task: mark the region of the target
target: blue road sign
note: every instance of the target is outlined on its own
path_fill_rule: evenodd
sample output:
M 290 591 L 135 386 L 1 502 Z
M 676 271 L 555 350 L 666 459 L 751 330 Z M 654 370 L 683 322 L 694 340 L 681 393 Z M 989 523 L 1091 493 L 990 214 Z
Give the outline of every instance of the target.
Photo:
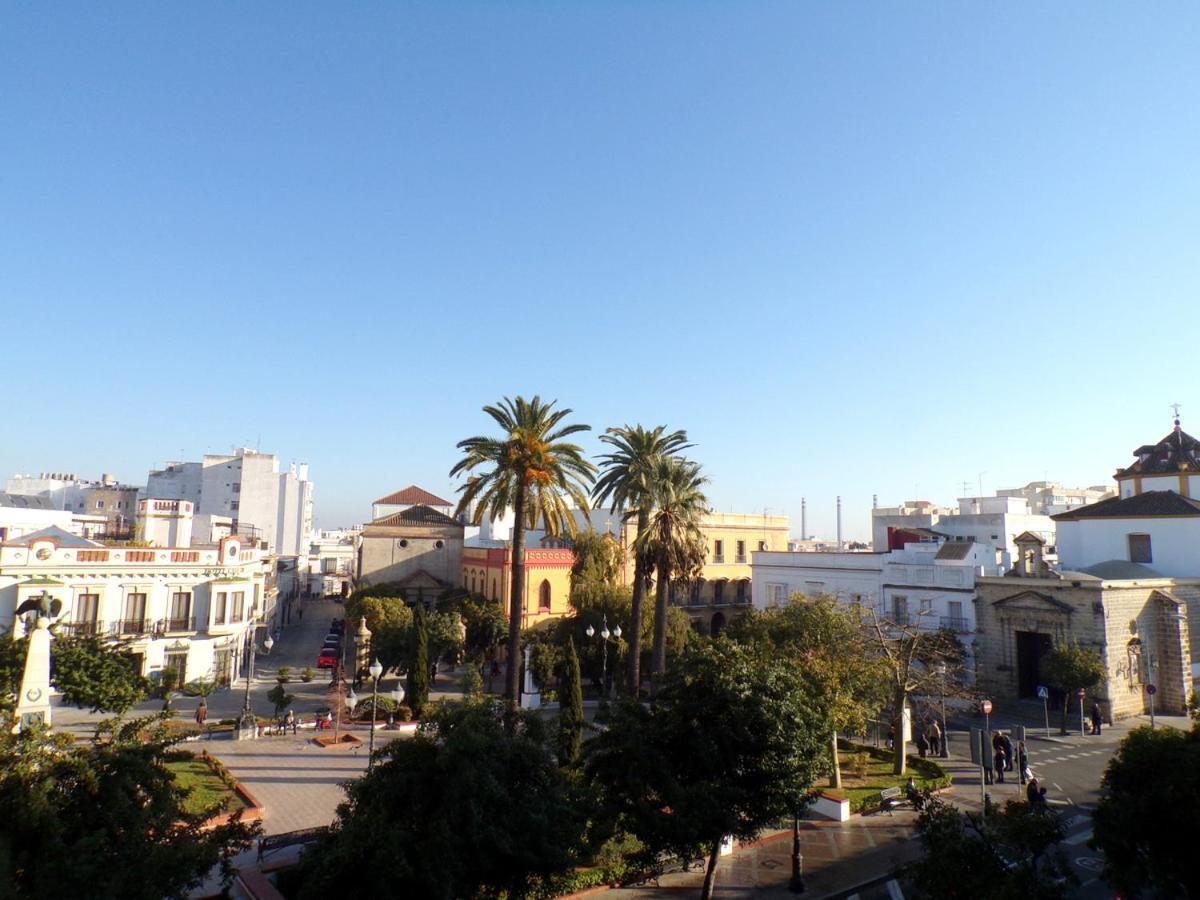
M 1049 695 L 1048 687 L 1039 685 L 1037 688 L 1037 694 L 1038 698 L 1043 699 L 1048 699 Z

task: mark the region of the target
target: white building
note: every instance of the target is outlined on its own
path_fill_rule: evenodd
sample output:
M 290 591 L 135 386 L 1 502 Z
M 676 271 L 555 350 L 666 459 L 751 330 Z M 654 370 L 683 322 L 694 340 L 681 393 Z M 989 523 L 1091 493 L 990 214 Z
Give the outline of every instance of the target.
M 1112 490 L 1101 484 L 1084 488 L 1067 488 L 1058 482 L 1050 481 L 1033 481 L 1020 488 L 997 490 L 997 497 L 1018 497 L 1027 500 L 1031 513 L 1052 516 L 1102 500 L 1113 494 Z
M 348 592 L 356 567 L 357 549 L 361 528 L 318 531 L 313 535 L 309 548 L 307 594 L 316 596 L 341 595 Z
M 1177 578 L 1200 578 L 1200 442 L 1182 431 L 1177 420 L 1173 431 L 1156 444 L 1143 446 L 1134 451 L 1135 462 L 1116 472 L 1117 496 L 1055 516 L 1058 533 L 1059 560 L 1063 569 L 1087 571 L 1104 564 L 1131 563 L 1145 568 L 1145 574 Z
M 183 682 L 206 678 L 228 683 L 236 677 L 250 628 L 275 628 L 276 592 L 272 565 L 263 552 L 233 536 L 210 548 L 174 547 L 107 547 L 52 528 L 0 544 L 0 628 L 19 638 L 25 634 L 29 623 L 16 620 L 15 609 L 27 600 L 45 593 L 61 603 L 61 611 L 51 622 L 56 634 L 98 634 L 125 645 L 138 659 L 142 674 L 154 678 L 168 665 L 178 671 Z
M 36 477 L 29 475 L 18 475 L 8 479 L 6 493 L 47 499 L 53 508 L 98 517 L 106 523 L 105 537 L 127 539 L 134 537 L 134 520 L 141 487 L 120 484 L 114 476 L 106 473 L 98 480 L 79 479 L 74 474 L 42 473 Z
M 105 534 L 108 523 L 104 517 L 58 509 L 50 498 L 46 496 L 0 493 L 0 541 L 13 540 L 48 527 L 56 527 L 80 537 L 93 538 Z
M 872 510 L 872 526 L 873 548 L 879 552 L 894 547 L 889 541 L 889 529 L 927 528 L 950 539 L 962 539 L 990 545 L 1003 553 L 1001 564 L 1008 566 L 1015 557 L 1016 547 L 1013 539 L 1020 534 L 1031 531 L 1053 547 L 1055 540 L 1055 526 L 1052 517 L 1031 512 L 1024 497 L 959 497 L 957 511 L 951 511 L 928 504 L 898 508 Z
M 163 470 L 150 471 L 145 496 L 152 498 L 186 500 L 193 503 L 196 514 L 231 517 L 236 533 L 244 537 L 265 540 L 271 551 L 282 556 L 306 556 L 312 525 L 312 488 L 306 464 L 293 464 L 282 473 L 275 455 L 240 447 L 229 455 L 205 455 L 202 462 L 169 462 Z

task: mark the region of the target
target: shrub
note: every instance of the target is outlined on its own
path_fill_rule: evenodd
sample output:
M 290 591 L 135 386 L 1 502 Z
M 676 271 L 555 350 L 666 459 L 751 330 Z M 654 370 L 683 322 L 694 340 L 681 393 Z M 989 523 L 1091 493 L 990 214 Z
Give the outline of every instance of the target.
M 402 705 L 393 698 L 382 694 L 377 696 L 376 719 L 381 721 L 392 715 L 398 718 L 398 710 Z M 355 721 L 370 721 L 372 712 L 372 699 L 369 695 L 364 697 L 360 697 L 351 714 L 351 719 Z
M 312 666 L 308 666 L 303 669 L 301 673 L 301 678 L 302 682 L 307 683 L 311 682 L 314 678 L 316 673 Z
M 276 678 L 277 681 L 280 685 L 288 683 L 290 679 L 291 667 L 287 666 L 280 666 L 277 671 Z
M 471 698 L 480 695 L 483 691 L 483 679 L 478 667 L 474 664 L 470 664 L 465 671 L 463 679 L 463 690 L 464 696 Z
M 869 754 L 862 750 L 851 755 L 849 762 L 849 768 L 852 774 L 858 778 L 864 778 L 867 774 L 869 762 Z
M 177 689 L 179 680 L 179 671 L 175 667 L 169 666 L 161 670 L 160 679 L 160 686 L 164 694 L 168 693 Z

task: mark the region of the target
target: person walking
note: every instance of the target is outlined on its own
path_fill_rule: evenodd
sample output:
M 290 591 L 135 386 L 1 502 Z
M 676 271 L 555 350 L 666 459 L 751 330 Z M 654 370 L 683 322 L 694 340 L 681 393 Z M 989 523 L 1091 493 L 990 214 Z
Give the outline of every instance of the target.
M 297 722 L 295 714 L 292 709 L 288 709 L 284 724 L 284 728 L 285 734 L 289 727 L 294 736 L 297 732 Z
M 1102 710 L 1099 702 L 1094 702 L 1090 713 L 1093 734 L 1097 735 L 1101 735 L 1102 717 Z
M 1024 784 L 1033 777 L 1028 769 L 1028 759 L 1026 745 L 1024 741 L 1019 741 L 1017 747 L 1016 754 L 1019 779 L 1019 784 Z
M 1001 732 L 1001 746 L 1005 755 L 1006 769 L 1012 772 L 1014 762 L 1013 745 L 1010 736 L 1006 733 Z
M 915 743 L 919 753 L 920 758 L 926 758 L 929 747 L 928 741 L 925 734 L 922 730 L 918 729 L 915 739 Z
M 208 709 L 206 699 L 202 697 L 195 713 L 195 720 L 198 726 L 203 730 L 208 714 Z
M 931 754 L 936 757 L 941 755 L 942 749 L 942 742 L 943 736 L 938 722 L 935 718 L 929 726 L 927 734 Z
M 1006 768 L 1007 762 L 1003 747 L 1002 746 L 994 751 L 994 761 L 996 772 L 997 783 L 1003 784 L 1005 781 L 1004 773 Z
M 1044 805 L 1046 802 L 1045 798 L 1046 790 L 1044 787 L 1040 787 L 1037 778 L 1031 778 L 1028 783 L 1026 790 L 1026 798 L 1030 806 Z

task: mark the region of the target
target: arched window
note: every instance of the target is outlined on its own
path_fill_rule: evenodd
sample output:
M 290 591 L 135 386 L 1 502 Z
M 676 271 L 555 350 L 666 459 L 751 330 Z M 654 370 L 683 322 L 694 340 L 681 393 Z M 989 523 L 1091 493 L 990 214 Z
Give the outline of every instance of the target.
M 717 637 L 725 626 L 726 622 L 725 616 L 719 612 L 712 617 L 710 625 L 710 632 L 712 637 Z
M 476 593 L 476 578 L 474 574 L 472 574 L 471 579 L 471 585 L 470 589 L 472 593 Z
M 494 577 L 492 580 L 492 588 L 491 593 L 493 602 L 499 600 L 497 588 L 497 582 Z
M 551 588 L 548 580 L 543 580 L 539 588 L 539 610 L 549 611 L 551 605 Z

